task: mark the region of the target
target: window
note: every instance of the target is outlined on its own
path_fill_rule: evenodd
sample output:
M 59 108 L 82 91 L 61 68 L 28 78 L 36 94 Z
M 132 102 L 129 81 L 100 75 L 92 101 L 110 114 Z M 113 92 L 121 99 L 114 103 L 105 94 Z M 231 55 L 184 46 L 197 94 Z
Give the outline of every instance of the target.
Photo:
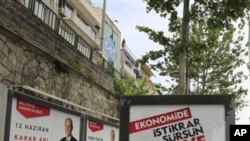
M 65 16 L 68 17 L 72 17 L 73 12 L 74 10 L 72 6 L 68 3 L 66 3 L 65 10 Z
M 90 58 L 90 46 L 81 38 L 79 38 L 78 45 L 77 44 L 77 49 L 88 58 Z
M 54 10 L 54 1 L 56 0 L 42 0 L 42 2 L 48 6 L 51 10 Z
M 55 29 L 56 15 L 52 10 L 53 10 L 54 6 L 54 0 L 45 0 L 41 1 L 35 0 L 36 1 L 32 0 L 17 0 L 26 7 L 30 9 L 34 10 L 34 14 L 38 17 L 53 29 Z M 31 4 L 32 2 L 32 6 Z
M 17 0 L 26 7 L 28 8 L 29 4 L 29 1 L 31 0 Z
M 59 34 L 70 43 L 73 45 L 74 45 L 75 37 L 75 32 L 67 25 L 62 21 L 61 20 L 59 30 Z
M 59 0 L 59 8 L 65 8 L 66 2 L 66 0 Z
M 77 14 L 77 23 L 78 25 L 82 30 L 83 31 L 92 39 L 95 41 L 96 37 L 96 33 L 93 28 L 88 25 L 80 16 L 81 15 Z
M 91 33 L 91 37 L 94 41 L 96 38 L 96 33 L 93 29 Z

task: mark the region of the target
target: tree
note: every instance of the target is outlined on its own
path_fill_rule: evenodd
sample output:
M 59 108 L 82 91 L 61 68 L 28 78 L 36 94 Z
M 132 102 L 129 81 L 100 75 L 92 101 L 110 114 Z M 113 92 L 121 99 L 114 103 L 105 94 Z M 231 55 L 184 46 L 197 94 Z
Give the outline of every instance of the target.
M 189 72 L 185 74 L 191 77 L 192 83 L 197 85 L 192 86 L 191 94 L 226 94 L 235 95 L 237 100 L 237 106 L 240 107 L 244 105 L 242 102 L 242 96 L 247 92 L 242 88 L 238 87 L 238 85 L 244 77 L 243 73 L 234 71 L 244 63 L 240 57 L 245 53 L 241 46 L 240 42 L 244 39 L 241 35 L 236 39 L 232 38 L 236 32 L 236 28 L 242 29 L 245 23 L 244 18 L 250 15 L 247 15 L 250 9 L 250 1 L 246 0 L 237 1 L 233 0 L 218 1 L 212 0 L 196 0 L 192 3 L 190 13 L 187 14 L 188 19 L 188 35 L 190 29 L 189 39 L 185 41 L 183 32 L 184 28 L 183 23 L 185 21 L 178 17 L 177 7 L 179 6 L 182 1 L 180 0 L 145 0 L 147 4 L 147 11 L 155 10 L 160 16 L 164 18 L 168 16 L 170 21 L 169 26 L 169 31 L 173 33 L 173 37 L 165 37 L 163 31 L 155 31 L 147 27 L 141 26 L 137 27 L 139 31 L 147 33 L 150 39 L 164 46 L 166 48 L 156 51 L 151 51 L 142 57 L 142 62 L 148 62 L 148 60 L 153 60 L 157 63 L 151 64 L 152 69 L 160 71 L 160 75 L 166 76 L 170 76 L 170 73 L 177 70 L 182 71 L 181 61 L 188 61 L 188 68 Z M 171 79 L 179 84 L 178 86 L 174 85 L 168 89 L 168 93 L 184 94 L 182 88 L 180 93 L 180 78 L 171 78 Z M 179 56 L 183 56 L 184 60 L 180 60 Z M 186 42 L 187 46 L 183 46 L 183 41 Z M 238 25 L 234 24 L 238 21 Z
M 150 90 L 146 87 L 146 82 L 147 84 L 148 78 L 145 76 L 141 77 L 143 78 L 139 78 L 137 79 L 132 77 L 124 78 L 119 78 L 115 80 L 115 88 L 117 92 L 118 93 L 124 95 L 145 95 L 149 94 Z
M 189 72 L 186 72 L 187 67 L 186 64 L 188 59 L 187 56 L 187 50 L 188 46 L 187 46 L 189 38 L 189 25 L 190 21 L 197 21 L 202 22 L 206 21 L 208 23 L 207 26 L 209 28 L 213 28 L 223 30 L 228 29 L 234 26 L 233 23 L 239 19 L 244 18 L 249 11 L 250 7 L 250 0 L 242 0 L 238 1 L 232 0 L 194 0 L 191 6 L 191 12 L 189 12 L 189 0 L 184 0 L 183 18 L 181 23 L 178 17 L 178 13 L 177 9 L 180 5 L 183 0 L 144 0 L 147 4 L 147 10 L 148 12 L 152 10 L 156 11 L 160 16 L 164 18 L 168 16 L 170 21 L 169 26 L 169 32 L 177 32 L 182 27 L 181 34 L 182 32 L 181 39 L 181 43 L 177 46 L 171 43 L 171 39 L 164 36 L 163 32 L 156 32 L 146 27 L 139 26 L 138 29 L 145 32 L 149 34 L 149 38 L 155 41 L 168 48 L 161 52 L 151 52 L 149 56 L 152 54 L 155 56 L 155 54 L 161 54 L 157 56 L 160 56 L 171 49 L 171 47 L 178 48 L 179 52 L 179 58 L 178 62 L 179 66 L 179 94 L 184 94 L 187 89 L 186 86 L 187 82 L 186 75 Z M 151 57 L 144 57 L 144 59 L 148 59 Z
M 247 53 L 243 46 L 242 48 L 241 42 L 243 39 L 243 35 L 239 35 L 238 37 L 234 39 L 234 34 L 236 29 L 232 28 L 227 30 L 227 32 L 223 32 L 213 29 L 207 29 L 207 23 L 198 22 L 192 24 L 189 44 L 190 48 L 189 48 L 188 52 L 190 56 L 189 65 L 189 74 L 191 78 L 192 82 L 192 89 L 191 94 L 197 94 L 201 95 L 206 94 L 210 94 L 234 95 L 236 100 L 236 106 L 239 110 L 245 105 L 243 100 L 245 95 L 247 94 L 247 90 L 239 86 L 243 79 L 247 79 L 247 76 L 243 74 L 243 71 L 238 69 L 241 65 L 245 65 L 244 64 L 243 56 L 248 54 Z

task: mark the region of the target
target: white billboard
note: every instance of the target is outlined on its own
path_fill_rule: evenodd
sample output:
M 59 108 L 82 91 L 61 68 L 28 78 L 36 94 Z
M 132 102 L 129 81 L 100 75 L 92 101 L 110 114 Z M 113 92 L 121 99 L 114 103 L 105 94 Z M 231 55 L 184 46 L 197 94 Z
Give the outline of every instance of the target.
M 27 100 L 23 100 L 14 98 L 12 100 L 12 105 L 10 123 L 9 141 L 66 141 L 65 136 L 71 132 L 70 141 L 80 141 L 80 123 L 81 117 L 76 115 L 67 113 L 53 108 L 31 102 Z
M 121 98 L 120 109 L 120 141 L 139 141 L 137 140 L 146 141 L 229 141 L 230 133 L 230 125 L 235 123 L 234 97 L 226 95 L 164 95 L 160 96 L 125 96 Z
M 104 121 L 97 120 L 87 119 L 86 126 L 86 141 L 118 141 L 119 139 L 119 128 L 105 123 Z
M 147 141 L 226 141 L 225 136 L 226 131 L 225 128 L 225 110 L 224 105 L 167 105 L 134 105 L 130 106 L 129 117 L 129 141 L 140 141 L 138 140 Z

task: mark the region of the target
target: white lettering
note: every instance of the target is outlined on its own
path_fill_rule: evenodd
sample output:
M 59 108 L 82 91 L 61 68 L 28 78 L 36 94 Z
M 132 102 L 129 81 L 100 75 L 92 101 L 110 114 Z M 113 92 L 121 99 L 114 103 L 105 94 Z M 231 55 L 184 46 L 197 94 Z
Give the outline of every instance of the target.
M 140 129 L 139 123 L 137 123 L 139 122 L 135 123 L 135 126 L 136 130 Z
M 151 125 L 152 127 L 152 120 L 147 120 L 146 122 L 146 126 L 150 127 Z
M 235 134 L 234 132 L 234 136 L 244 136 L 245 133 L 246 135 L 247 131 L 248 130 L 244 129 L 239 130 L 241 129 L 236 129 Z
M 183 113 L 185 118 L 186 117 L 190 117 L 188 110 L 184 110 Z

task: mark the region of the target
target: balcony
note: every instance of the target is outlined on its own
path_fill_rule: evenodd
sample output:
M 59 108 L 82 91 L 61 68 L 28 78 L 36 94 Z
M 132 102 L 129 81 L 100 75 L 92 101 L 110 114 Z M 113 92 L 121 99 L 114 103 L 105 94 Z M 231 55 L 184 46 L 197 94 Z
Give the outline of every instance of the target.
M 98 16 L 97 16 L 96 12 L 89 1 L 90 0 L 70 0 L 70 1 L 75 8 L 76 6 L 76 8 L 81 15 L 84 16 L 84 19 L 87 20 L 88 23 L 93 26 L 97 26 L 96 25 L 100 27 L 100 24 L 97 19 Z
M 134 72 L 134 67 L 132 67 L 129 65 L 125 63 L 124 66 L 124 70 L 123 70 L 125 74 L 125 76 L 127 76 L 131 77 L 136 78 L 136 76 Z
M 103 71 L 103 72 L 112 77 L 118 78 L 121 77 L 120 73 L 107 61 L 100 55 L 97 52 L 94 48 L 90 47 L 90 45 L 86 41 L 79 33 L 75 28 L 70 28 L 72 27 L 68 25 L 68 23 L 63 20 L 59 19 L 59 17 L 47 6 L 42 1 L 38 0 L 15 0 L 17 1 L 21 4 L 27 8 L 42 21 L 50 27 L 54 32 L 60 36 L 75 48 L 84 56 L 97 67 Z
M 80 11 L 86 8 L 82 7 L 83 8 L 79 9 L 79 4 L 78 6 L 74 5 L 80 1 L 75 0 L 73 1 L 68 1 L 72 3 L 66 3 L 66 5 L 65 7 L 60 9 L 59 13 L 61 14 L 59 15 L 63 15 L 63 20 L 80 36 L 92 47 L 94 48 L 98 48 L 100 43 L 100 40 L 99 31 L 94 27 L 98 26 L 99 28 L 99 23 L 95 21 L 95 19 L 93 16 L 89 15 L 87 17 L 88 21 L 83 17 L 89 12 L 85 12 L 85 13 L 83 16 Z
M 100 43 L 100 39 L 97 38 L 97 36 L 92 36 L 92 33 L 87 30 L 89 29 L 84 28 L 80 28 L 78 23 L 75 17 L 70 17 L 72 18 L 66 17 L 62 19 L 65 21 L 75 32 L 76 30 L 76 33 L 86 41 L 90 46 L 94 48 L 98 48 Z

